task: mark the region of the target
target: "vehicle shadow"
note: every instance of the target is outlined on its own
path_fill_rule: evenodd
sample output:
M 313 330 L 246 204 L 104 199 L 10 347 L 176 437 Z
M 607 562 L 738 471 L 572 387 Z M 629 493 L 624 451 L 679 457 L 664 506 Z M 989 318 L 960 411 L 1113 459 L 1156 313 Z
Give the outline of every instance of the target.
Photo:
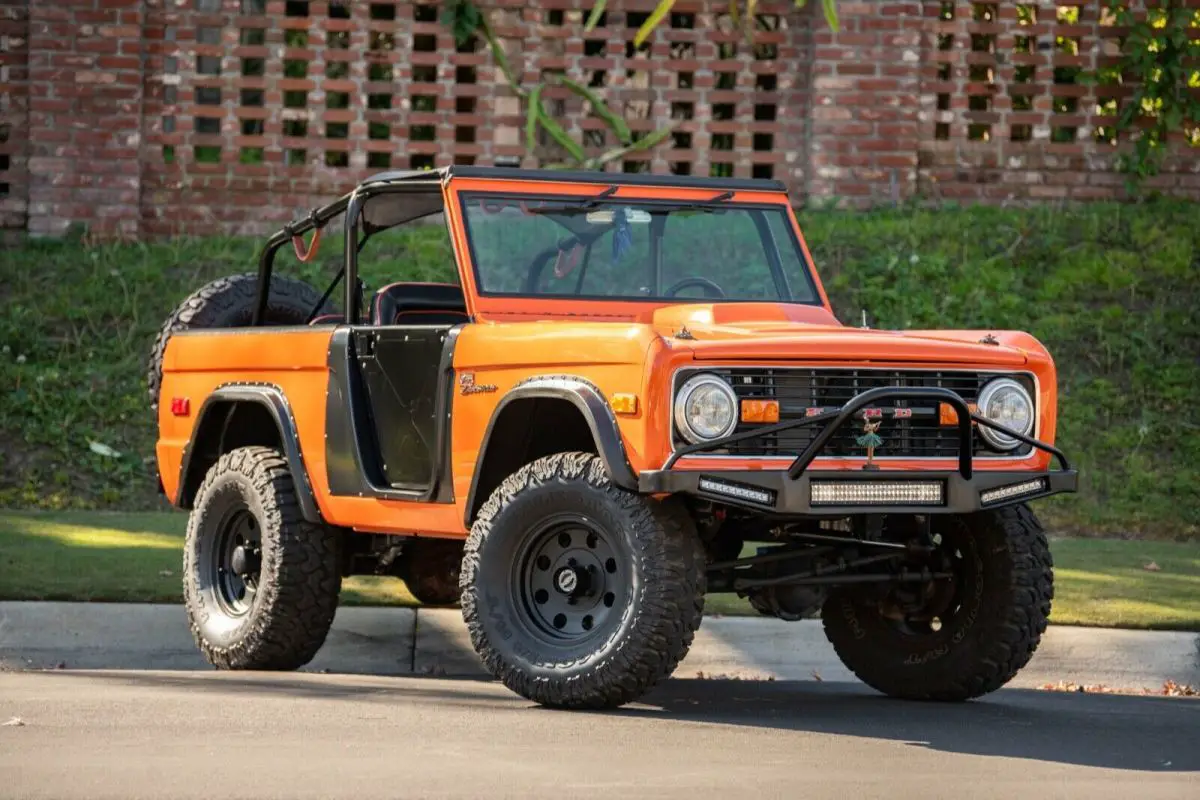
M 466 678 L 426 677 L 385 677 L 347 674 L 277 673 L 90 671 L 54 671 L 41 674 L 62 677 L 100 679 L 120 684 L 226 695 L 273 695 L 316 700 L 427 704 L 430 710 L 456 708 L 478 713 L 547 715 L 540 724 L 578 727 L 580 716 L 597 716 L 622 725 L 669 722 L 745 727 L 899 742 L 940 753 L 1006 758 L 1144 772 L 1200 772 L 1200 700 L 1007 689 L 968 703 L 927 703 L 896 700 L 880 696 L 861 684 L 819 682 L 670 679 L 633 705 L 605 712 L 563 712 L 539 707 L 514 695 L 494 681 Z
M 939 752 L 1031 760 L 1118 769 L 1162 772 L 1200 771 L 1200 701 L 1181 698 L 1007 689 L 967 703 L 940 703 L 899 700 L 881 696 L 861 684 L 781 681 L 691 680 L 670 680 L 643 698 L 645 703 L 661 710 L 623 709 L 612 713 L 710 723 L 892 740 Z

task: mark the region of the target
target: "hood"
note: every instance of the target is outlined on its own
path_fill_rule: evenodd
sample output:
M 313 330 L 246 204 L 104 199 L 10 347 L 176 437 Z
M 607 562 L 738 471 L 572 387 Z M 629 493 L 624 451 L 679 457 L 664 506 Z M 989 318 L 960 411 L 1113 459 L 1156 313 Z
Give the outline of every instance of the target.
M 907 332 L 844 327 L 823 307 L 776 303 L 718 303 L 678 305 L 656 308 L 651 323 L 656 333 L 672 340 L 673 346 L 690 348 L 697 360 L 748 360 L 752 359 L 857 362 L 918 362 L 1017 367 L 1027 364 L 1026 351 L 1010 344 L 987 344 L 980 342 L 991 331 L 965 331 Z M 678 338 L 684 327 L 692 338 Z

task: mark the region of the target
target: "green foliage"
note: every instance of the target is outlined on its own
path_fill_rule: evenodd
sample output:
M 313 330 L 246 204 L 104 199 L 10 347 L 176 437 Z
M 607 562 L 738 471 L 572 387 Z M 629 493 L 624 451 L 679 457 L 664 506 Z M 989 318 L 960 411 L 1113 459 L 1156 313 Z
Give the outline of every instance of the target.
M 483 15 L 479 8 L 470 0 L 449 0 L 444 7 L 442 17 L 442 23 L 450 29 L 455 38 L 456 43 L 463 44 L 473 36 L 482 23 Z
M 1108 9 L 1115 24 L 1130 27 L 1116 68 L 1101 69 L 1091 77 L 1098 83 L 1129 83 L 1131 94 L 1124 101 L 1116 127 L 1117 135 L 1134 133 L 1132 151 L 1121 156 L 1120 164 L 1128 176 L 1131 190 L 1136 189 L 1142 179 L 1158 173 L 1170 136 L 1181 132 L 1192 147 L 1200 146 L 1200 79 L 1200 38 L 1192 38 L 1192 34 L 1200 31 L 1200 10 L 1183 0 L 1165 0 L 1141 14 L 1131 8 L 1126 0 L 1107 0 Z
M 657 129 L 639 138 L 632 133 L 626 120 L 618 114 L 597 94 L 581 84 L 566 77 L 554 77 L 526 89 L 513 70 L 503 46 L 493 31 L 486 15 L 470 0 L 447 0 L 443 6 L 442 22 L 454 35 L 456 44 L 461 45 L 479 34 L 486 42 L 497 67 L 516 96 L 526 104 L 525 142 L 527 151 L 532 153 L 538 145 L 538 131 L 542 130 L 568 156 L 569 166 L 587 169 L 598 169 L 631 153 L 651 150 L 666 140 L 675 127 L 669 126 Z M 542 99 L 544 90 L 553 85 L 562 86 L 581 97 L 614 135 L 620 146 L 593 157 L 588 157 L 583 148 L 545 109 Z M 673 8 L 675 0 L 660 0 L 636 33 L 633 46 L 640 47 Z M 735 21 L 744 20 L 743 28 L 748 39 L 753 39 L 757 0 L 747 0 L 744 13 L 739 9 L 738 0 L 730 0 L 730 15 Z M 606 0 L 597 0 L 584 24 L 584 33 L 594 30 L 607 6 Z M 837 28 L 836 0 L 821 0 L 830 27 Z M 804 7 L 807 0 L 795 0 L 796 9 Z
M 1193 203 L 1157 201 L 1134 206 L 1094 205 L 1079 208 L 898 210 L 868 213 L 805 211 L 800 222 L 840 319 L 855 325 L 865 307 L 876 327 L 1027 329 L 1048 346 L 1058 365 L 1060 397 L 1059 441 L 1082 471 L 1082 494 L 1038 504 L 1040 511 L 1057 530 L 1200 539 L 1200 361 L 1200 331 L 1193 312 L 1200 303 L 1200 209 Z M 153 425 L 144 390 L 145 359 L 160 322 L 181 299 L 213 277 L 253 270 L 259 241 L 212 238 L 149 244 L 111 244 L 89 249 L 74 243 L 32 243 L 0 252 L 0 282 L 7 300 L 0 321 L 0 507 L 145 509 L 160 505 L 153 487 Z M 456 271 L 444 227 L 416 226 L 383 234 L 364 249 L 364 276 L 371 287 L 393 280 L 448 280 Z M 317 262 L 299 266 L 288 256 L 280 272 L 300 275 L 322 289 L 338 269 L 339 238 L 330 235 Z M 90 442 L 106 445 L 121 455 L 105 456 L 91 450 Z

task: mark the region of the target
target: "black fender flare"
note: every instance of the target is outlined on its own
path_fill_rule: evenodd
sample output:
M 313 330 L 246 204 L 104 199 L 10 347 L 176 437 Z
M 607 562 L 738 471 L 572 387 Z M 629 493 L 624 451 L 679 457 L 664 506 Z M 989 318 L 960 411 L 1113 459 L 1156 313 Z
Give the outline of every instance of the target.
M 580 411 L 590 430 L 600 458 L 614 483 L 624 489 L 634 492 L 639 492 L 637 477 L 628 461 L 615 415 L 600 389 L 585 379 L 568 375 L 531 377 L 517 384 L 498 402 L 490 419 L 481 444 L 465 508 L 465 524 L 469 529 L 473 512 L 477 505 L 477 494 L 483 467 L 486 463 L 495 424 L 507 406 L 515 401 L 533 398 L 555 398 L 569 401 Z
M 228 417 L 220 421 L 218 407 L 227 404 L 255 404 L 265 409 L 275 422 L 284 455 L 293 479 L 301 512 L 307 522 L 322 524 L 323 520 L 304 465 L 295 421 L 285 395 L 281 388 L 275 384 L 234 383 L 220 385 L 206 398 L 197 414 L 192 439 L 184 449 L 180 469 L 178 489 L 175 505 L 180 508 L 191 508 L 193 498 L 188 496 L 191 461 L 197 436 L 207 433 L 205 426 L 215 425 L 223 438 Z

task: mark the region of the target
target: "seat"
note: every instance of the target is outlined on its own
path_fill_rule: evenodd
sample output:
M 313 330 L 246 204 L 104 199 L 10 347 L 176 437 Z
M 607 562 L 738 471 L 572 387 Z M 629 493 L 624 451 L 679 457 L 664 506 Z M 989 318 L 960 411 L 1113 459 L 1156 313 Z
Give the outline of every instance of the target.
M 337 324 L 342 324 L 344 318 L 342 314 L 338 313 L 331 313 L 318 316 L 308 323 L 311 326 Z
M 453 284 L 418 282 L 397 282 L 382 288 L 376 293 L 372 301 L 370 318 L 373 325 L 455 325 L 469 321 L 462 287 Z

